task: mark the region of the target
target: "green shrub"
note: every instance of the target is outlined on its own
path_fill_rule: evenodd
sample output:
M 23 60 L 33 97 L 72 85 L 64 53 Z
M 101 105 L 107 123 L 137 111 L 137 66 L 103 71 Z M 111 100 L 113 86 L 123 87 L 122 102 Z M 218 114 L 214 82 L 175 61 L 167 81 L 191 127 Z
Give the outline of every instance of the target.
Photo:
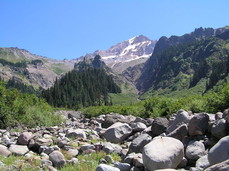
M 143 116 L 145 112 L 145 110 L 142 102 L 138 102 L 138 103 L 130 105 L 122 105 L 104 106 L 95 106 L 82 109 L 80 110 L 88 117 L 94 117 L 98 116 L 102 114 L 107 114 L 113 112 L 125 115 L 128 115 Z
M 150 113 L 151 118 L 152 117 L 167 116 L 173 113 L 182 108 L 182 104 L 180 99 L 174 99 L 165 97 L 161 97 L 158 96 L 151 98 L 147 100 L 146 101 L 144 105 L 145 109 L 145 112 Z
M 113 112 L 125 115 L 132 115 L 141 117 L 145 118 L 150 117 L 154 117 L 165 116 L 167 117 L 172 114 L 177 112 L 179 109 L 183 109 L 187 111 L 191 111 L 195 113 L 201 112 L 205 112 L 214 113 L 219 111 L 223 111 L 224 109 L 229 108 L 229 84 L 222 84 L 224 85 L 217 86 L 214 90 L 210 91 L 203 95 L 199 95 L 180 97 L 181 98 L 175 97 L 154 96 L 148 99 L 134 104 L 126 105 L 101 106 L 95 107 L 90 107 L 81 110 L 89 117 L 93 117 L 97 116 L 101 114 L 107 114 Z
M 229 108 L 229 84 L 225 84 L 218 86 L 213 92 L 213 90 L 207 93 L 204 97 L 206 102 L 205 105 L 205 109 L 210 112 L 215 113 L 213 112 L 221 111 L 227 108 Z
M 17 126 L 18 124 L 22 124 L 28 127 L 41 126 L 47 126 L 56 125 L 62 122 L 61 117 L 53 114 L 54 112 L 53 108 L 49 105 L 42 99 L 39 98 L 34 95 L 32 95 L 21 93 L 15 89 L 7 89 L 4 87 L 4 83 L 0 83 L 0 128 L 13 127 Z

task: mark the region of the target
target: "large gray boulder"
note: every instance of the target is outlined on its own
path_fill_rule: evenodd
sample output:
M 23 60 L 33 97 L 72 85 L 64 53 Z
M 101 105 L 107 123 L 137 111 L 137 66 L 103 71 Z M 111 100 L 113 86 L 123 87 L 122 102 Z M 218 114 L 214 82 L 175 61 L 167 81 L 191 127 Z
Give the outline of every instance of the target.
M 7 147 L 6 146 L 0 144 L 0 155 L 7 157 L 12 153 L 7 149 Z
M 11 145 L 9 148 L 9 150 L 12 154 L 20 156 L 25 155 L 28 151 L 29 153 L 29 150 L 27 146 L 23 145 Z
M 137 160 L 142 160 L 142 154 L 140 153 L 131 153 L 126 156 L 125 157 L 123 160 L 124 163 L 127 163 L 131 165 L 135 165 Z
M 131 167 L 131 165 L 127 163 L 123 163 L 117 162 L 114 164 L 115 167 L 120 169 L 120 171 L 130 171 Z
M 221 138 L 227 135 L 228 131 L 228 129 L 227 124 L 225 119 L 218 119 L 220 120 L 216 120 L 211 129 L 211 131 L 212 135 L 220 139 Z
M 34 151 L 35 152 L 39 152 L 41 147 L 44 146 L 51 146 L 53 143 L 53 141 L 50 137 L 49 139 L 45 138 L 40 138 L 36 139 L 32 138 L 34 139 L 30 139 L 28 146 L 30 150 Z
M 83 116 L 82 112 L 78 111 L 68 111 L 68 115 L 67 113 L 69 119 L 75 118 L 78 119 L 84 118 L 84 114 Z
M 169 125 L 166 131 L 167 133 L 171 133 L 172 132 L 176 129 L 181 125 L 183 124 L 187 124 L 189 122 L 190 118 L 189 114 L 187 114 L 189 113 L 183 110 L 180 110 L 179 112 L 178 110 L 178 114 L 174 117 L 176 118 L 171 122 L 169 122 Z
M 132 129 L 129 125 L 125 123 L 118 122 L 114 124 L 108 128 L 107 129 L 104 134 L 105 139 L 110 142 L 115 143 L 121 143 L 126 139 L 127 139 L 130 134 L 132 133 Z
M 145 168 L 151 171 L 159 169 L 174 168 L 176 168 L 178 165 L 182 160 L 184 156 L 184 147 L 181 141 L 178 140 L 170 137 L 158 137 L 156 138 L 144 147 L 142 155 L 143 157 L 143 161 Z
M 139 153 L 142 152 L 143 149 L 145 145 L 149 143 L 152 139 L 152 137 L 147 134 L 141 134 L 141 135 L 134 139 L 130 145 L 129 150 L 130 153 L 135 152 L 135 153 Z
M 80 147 L 80 151 L 85 152 L 83 151 L 94 150 L 95 148 L 96 147 L 92 144 L 85 144 Z
M 122 147 L 116 144 L 110 143 L 111 142 L 107 142 L 103 144 L 103 148 L 102 149 L 105 153 L 109 154 L 110 153 L 115 153 L 120 154 L 122 150 Z
M 166 132 L 166 130 L 168 126 L 169 122 L 167 118 L 160 117 L 156 117 L 158 118 L 155 118 L 152 124 L 151 128 L 151 132 L 155 135 L 159 135 L 165 132 Z
M 192 136 L 200 135 L 204 135 L 208 128 L 209 124 L 208 121 L 209 123 L 209 115 L 205 113 L 199 113 L 201 114 L 197 114 L 193 116 L 189 123 L 189 128 L 188 126 L 189 131 L 189 135 Z
M 139 122 L 135 122 L 130 125 L 133 131 L 136 132 L 142 131 L 146 129 L 148 127 L 143 123 Z
M 104 128 L 107 128 L 114 124 L 118 122 L 125 123 L 131 124 L 130 123 L 135 121 L 136 119 L 136 117 L 130 115 L 126 116 L 115 113 L 111 113 L 106 115 L 102 124 L 103 129 Z
M 180 125 L 174 130 L 167 135 L 168 137 L 172 137 L 177 139 L 181 141 L 188 135 L 188 128 L 186 124 L 181 124 L 183 125 Z
M 81 138 L 86 139 L 87 137 L 85 131 L 82 129 L 68 129 L 66 135 L 66 137 L 71 138 Z
M 66 162 L 63 154 L 59 151 L 53 151 L 53 152 L 49 154 L 49 158 L 52 163 L 53 163 L 54 167 L 55 167 L 59 168 L 64 166 Z
M 44 153 L 49 154 L 56 150 L 60 150 L 61 149 L 57 146 L 40 146 L 39 150 L 39 154 L 42 153 Z
M 20 135 L 18 138 L 18 144 L 21 145 L 28 145 L 31 138 L 32 139 L 33 138 L 33 134 L 30 132 L 24 132 L 21 134 Z
M 120 169 L 106 164 L 100 164 L 96 169 L 96 171 L 120 171 Z
M 35 143 L 39 145 L 40 146 L 49 146 L 53 144 L 53 140 L 50 138 L 39 138 L 35 140 Z
M 80 152 L 76 149 L 70 149 L 66 152 L 73 157 L 76 157 L 79 153 Z
M 224 161 L 229 159 L 229 136 L 227 136 L 223 138 L 218 141 L 218 143 L 213 146 L 210 150 L 208 154 L 208 158 L 210 165 L 213 165 Z
M 205 147 L 203 143 L 199 141 L 190 141 L 188 144 L 187 148 L 186 149 L 186 153 L 185 153 L 187 158 L 192 160 L 196 160 L 205 155 Z

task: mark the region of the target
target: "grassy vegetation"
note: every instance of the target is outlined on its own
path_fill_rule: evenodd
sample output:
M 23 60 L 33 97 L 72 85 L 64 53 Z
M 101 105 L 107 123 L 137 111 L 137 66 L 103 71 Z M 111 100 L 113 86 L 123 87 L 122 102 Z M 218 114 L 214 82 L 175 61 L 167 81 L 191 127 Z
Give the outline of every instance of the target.
M 149 91 L 142 96 L 141 97 L 142 100 L 147 99 L 153 96 L 162 96 L 174 98 L 187 97 L 198 95 L 202 95 L 206 89 L 206 84 L 207 80 L 205 79 L 201 79 L 197 85 L 193 87 L 190 88 L 189 89 L 187 84 L 186 88 L 182 88 L 178 85 L 174 84 L 172 88 L 170 87 L 164 89 L 152 90 Z M 188 82 L 188 79 L 185 81 Z M 179 81 L 178 84 L 180 84 Z
M 4 162 L 4 166 L 0 166 L 0 170 L 6 170 L 25 171 L 40 171 L 41 161 L 38 156 L 35 156 L 31 158 L 27 158 L 23 156 L 17 156 L 11 155 L 8 157 L 0 156 L 0 161 Z M 94 152 L 90 154 L 82 154 L 78 156 L 77 157 L 79 161 L 79 163 L 75 164 L 67 164 L 62 168 L 57 170 L 62 171 L 95 171 L 100 162 L 101 159 L 105 158 L 106 154 L 105 152 L 101 151 L 99 152 Z M 117 154 L 113 153 L 114 154 L 110 154 L 114 161 L 116 162 L 121 161 L 121 157 Z M 42 167 L 43 170 L 47 170 L 48 171 L 48 168 Z M 69 158 L 64 158 L 67 159 Z M 110 164 L 112 163 L 107 163 Z
M 67 67 L 63 64 L 59 63 L 60 64 L 52 64 L 50 68 L 50 69 L 58 75 L 62 74 L 60 73 L 65 73 L 70 69 L 66 68 Z
M 14 63 L 19 62 L 25 59 L 23 58 L 25 57 L 21 58 L 18 58 L 14 55 L 15 54 L 8 49 L 6 48 L 0 48 L 0 58 Z
M 23 156 L 17 156 L 11 155 L 8 157 L 0 156 L 0 161 L 1 161 L 6 165 L 4 166 L 0 166 L 0 170 L 9 170 L 14 171 L 12 170 L 19 171 L 37 171 L 39 170 L 38 166 L 40 166 L 41 162 L 41 160 L 35 157 L 33 157 L 29 159 Z
M 133 104 L 137 102 L 138 102 L 137 97 L 137 95 L 132 93 L 125 94 L 121 93 L 115 94 L 111 93 L 109 94 L 112 99 L 112 104 L 114 105 L 118 105 L 116 104 L 121 105 L 121 104 L 124 105 L 129 104 Z
M 99 161 L 106 156 L 106 153 L 102 152 L 95 153 L 95 152 L 88 155 L 87 154 L 83 154 L 78 156 L 79 163 L 75 165 L 70 165 L 72 164 L 67 165 L 61 169 L 59 170 L 62 171 L 95 171 L 98 165 L 99 165 Z M 116 161 L 120 161 L 122 159 L 116 154 L 111 154 L 112 158 Z
M 205 112 L 214 113 L 219 111 L 223 111 L 224 109 L 228 108 L 229 100 L 229 84 L 224 83 L 224 84 L 218 86 L 214 89 L 210 91 L 203 95 L 194 95 L 190 94 L 189 96 L 181 97 L 168 97 L 157 95 L 159 96 L 154 96 L 146 100 L 130 105 L 119 105 L 107 106 L 89 107 L 81 110 L 89 117 L 97 116 L 101 114 L 106 114 L 112 112 L 119 113 L 125 115 L 130 114 L 136 116 L 145 117 L 149 117 L 168 116 L 178 111 L 179 109 L 190 110 L 194 112 Z
M 113 112 L 125 115 L 132 115 L 139 116 L 143 116 L 145 112 L 144 106 L 144 102 L 138 102 L 138 103 L 127 105 L 121 105 L 103 106 L 93 106 L 82 109 L 80 110 L 88 117 L 95 117 L 102 114 L 107 114 Z

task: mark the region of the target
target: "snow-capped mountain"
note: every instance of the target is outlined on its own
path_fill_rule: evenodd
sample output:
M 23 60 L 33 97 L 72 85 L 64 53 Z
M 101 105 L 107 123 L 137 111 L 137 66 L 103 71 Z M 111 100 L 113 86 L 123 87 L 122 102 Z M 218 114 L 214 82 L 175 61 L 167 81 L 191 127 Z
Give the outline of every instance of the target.
M 137 64 L 145 62 L 152 54 L 156 42 L 155 40 L 151 40 L 148 38 L 142 35 L 141 35 L 130 39 L 117 44 L 106 50 L 98 50 L 93 53 L 88 54 L 75 60 L 75 62 L 82 60 L 83 57 L 93 58 L 95 55 L 99 55 L 103 58 L 102 59 L 109 67 L 118 72 L 121 72 L 128 67 Z

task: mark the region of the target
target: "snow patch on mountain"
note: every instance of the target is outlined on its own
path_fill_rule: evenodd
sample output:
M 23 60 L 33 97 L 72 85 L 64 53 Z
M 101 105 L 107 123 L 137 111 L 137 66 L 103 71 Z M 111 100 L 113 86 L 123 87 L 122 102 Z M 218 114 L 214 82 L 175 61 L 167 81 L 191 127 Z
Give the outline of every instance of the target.
M 113 46 L 106 50 L 98 50 L 93 53 L 85 55 L 84 57 L 91 58 L 92 58 L 97 55 L 100 55 L 103 61 L 111 68 L 112 68 L 118 65 L 115 64 L 123 63 L 125 66 L 125 63 L 138 60 L 143 58 L 147 59 L 148 58 L 152 55 L 156 42 L 155 40 L 151 40 L 143 35 L 139 35 L 130 39 L 117 44 Z M 81 60 L 84 58 L 82 57 L 77 59 L 76 60 Z M 141 62 L 145 60 L 140 60 Z

